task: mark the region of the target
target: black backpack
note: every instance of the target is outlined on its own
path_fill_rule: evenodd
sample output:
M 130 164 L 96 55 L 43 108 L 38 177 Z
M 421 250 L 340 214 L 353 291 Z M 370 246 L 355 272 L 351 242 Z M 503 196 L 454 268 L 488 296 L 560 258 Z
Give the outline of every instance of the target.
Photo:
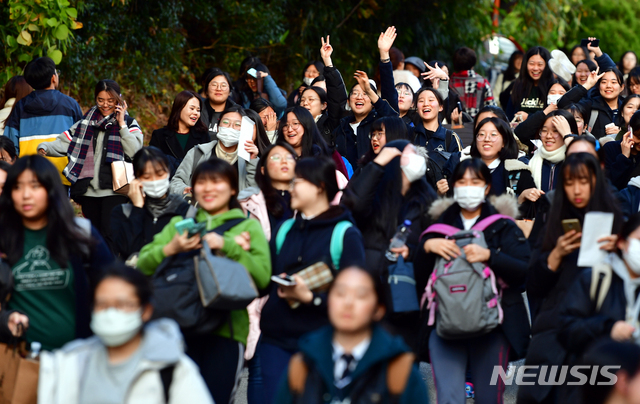
M 182 253 L 165 259 L 158 267 L 152 279 L 154 290 L 153 300 L 154 312 L 153 318 L 171 318 L 177 322 L 185 336 L 210 334 L 223 324 L 228 321 L 232 337 L 233 331 L 228 310 L 205 309 L 201 301 L 196 279 L 194 259 L 198 256 L 200 249 L 190 252 Z M 220 235 L 244 221 L 245 217 L 226 222 L 211 231 Z
M 448 152 L 451 141 L 457 141 L 460 150 L 460 144 L 454 131 L 446 130 L 445 144 L 444 151 L 439 148 L 432 150 L 427 149 L 428 153 L 426 177 L 428 183 L 435 189 L 437 189 L 436 183 L 440 180 L 444 178 L 443 171 L 445 165 L 451 156 L 452 152 Z

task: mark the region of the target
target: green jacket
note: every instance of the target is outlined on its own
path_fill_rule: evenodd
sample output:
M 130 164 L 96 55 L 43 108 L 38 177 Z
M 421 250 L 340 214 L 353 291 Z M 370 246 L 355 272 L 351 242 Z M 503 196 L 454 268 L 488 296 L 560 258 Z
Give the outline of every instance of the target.
M 271 263 L 269 246 L 259 222 L 254 219 L 248 219 L 224 233 L 224 246 L 221 251 L 229 258 L 242 264 L 252 276 L 256 285 L 260 289 L 266 288 L 270 282 L 271 270 Z M 175 216 L 161 232 L 155 235 L 153 241 L 141 249 L 137 266 L 145 275 L 153 275 L 162 261 L 166 258 L 163 249 L 173 238 L 177 232 L 174 224 L 184 219 L 180 216 Z M 246 345 L 249 328 L 249 318 L 246 310 L 231 311 L 231 317 L 234 333 L 234 339 Z M 212 230 L 229 220 L 245 217 L 241 209 L 233 209 L 219 215 L 211 217 L 206 229 Z M 251 239 L 251 247 L 249 251 L 245 251 L 233 239 L 244 231 L 249 232 Z M 225 324 L 213 333 L 226 338 L 230 338 L 229 324 Z M 208 214 L 204 211 L 199 209 L 196 216 L 196 222 L 207 221 Z

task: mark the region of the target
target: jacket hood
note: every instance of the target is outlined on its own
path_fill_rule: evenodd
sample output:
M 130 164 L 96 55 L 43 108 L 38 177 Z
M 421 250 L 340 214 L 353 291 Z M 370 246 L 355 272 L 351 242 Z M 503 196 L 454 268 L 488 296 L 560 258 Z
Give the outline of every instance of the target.
M 307 334 L 300 339 L 299 346 L 300 350 L 305 356 L 309 360 L 313 363 L 328 386 L 332 386 L 334 382 L 333 345 L 332 346 L 334 328 L 330 326 L 325 326 L 317 331 Z M 358 363 L 352 375 L 352 379 L 357 379 L 369 369 L 376 364 L 393 358 L 410 350 L 401 337 L 392 336 L 377 325 L 374 324 L 370 345 L 364 356 Z
M 511 195 L 503 194 L 499 196 L 490 196 L 488 199 L 489 204 L 494 207 L 498 213 L 511 217 L 514 219 L 518 218 L 519 214 L 517 199 Z M 447 197 L 449 198 L 440 198 L 433 202 L 428 212 L 433 220 L 438 220 L 444 213 L 446 211 L 455 204 L 455 199 Z
M 628 186 L 632 186 L 635 187 L 640 188 L 640 176 L 635 177 L 631 178 L 629 182 L 628 181 Z
M 46 115 L 55 109 L 60 101 L 60 95 L 62 95 L 58 90 L 36 90 L 24 98 L 24 111 L 33 115 Z
M 176 322 L 170 319 L 163 318 L 147 323 L 144 327 L 144 333 L 141 347 L 142 353 L 142 358 L 150 362 L 157 363 L 158 367 L 162 367 L 169 363 L 175 363 L 179 361 L 180 357 L 184 352 L 184 344 L 181 332 Z M 76 353 L 89 352 L 105 347 L 96 335 L 87 339 L 81 339 L 70 342 L 61 348 L 61 351 L 65 353 L 78 352 Z
M 296 222 L 305 222 L 305 226 L 316 227 L 322 227 L 330 225 L 334 225 L 341 221 L 348 221 L 356 225 L 356 223 L 350 211 L 346 207 L 342 205 L 336 206 L 330 206 L 329 209 L 318 216 L 310 220 L 306 220 L 302 219 L 302 215 L 298 215 L 296 218 Z

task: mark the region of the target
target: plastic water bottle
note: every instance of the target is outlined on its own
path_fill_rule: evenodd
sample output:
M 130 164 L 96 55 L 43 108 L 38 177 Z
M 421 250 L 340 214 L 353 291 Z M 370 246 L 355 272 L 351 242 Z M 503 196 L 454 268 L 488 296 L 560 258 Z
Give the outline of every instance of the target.
M 410 228 L 412 222 L 409 220 L 405 220 L 404 223 L 399 226 L 398 230 L 392 239 L 388 249 L 385 254 L 386 257 L 389 261 L 396 262 L 398 258 L 398 254 L 391 252 L 391 249 L 398 248 L 404 246 L 409 235 L 411 233 Z
M 26 359 L 30 359 L 34 360 L 38 359 L 42 346 L 43 345 L 39 342 L 35 341 L 31 343 L 31 350 Z

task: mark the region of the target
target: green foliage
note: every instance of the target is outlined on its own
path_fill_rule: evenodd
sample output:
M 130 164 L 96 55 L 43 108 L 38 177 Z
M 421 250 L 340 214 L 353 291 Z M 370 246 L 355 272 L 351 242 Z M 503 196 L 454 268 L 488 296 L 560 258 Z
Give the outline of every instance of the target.
M 5 6 L 0 9 L 0 25 L 0 38 L 2 38 L 2 51 L 0 81 L 3 83 L 16 74 L 20 74 L 24 65 L 35 57 L 50 56 L 56 63 L 60 63 L 63 55 L 72 43 L 73 37 L 71 30 L 82 28 L 82 23 L 76 21 L 79 11 L 67 0 L 8 0 Z

